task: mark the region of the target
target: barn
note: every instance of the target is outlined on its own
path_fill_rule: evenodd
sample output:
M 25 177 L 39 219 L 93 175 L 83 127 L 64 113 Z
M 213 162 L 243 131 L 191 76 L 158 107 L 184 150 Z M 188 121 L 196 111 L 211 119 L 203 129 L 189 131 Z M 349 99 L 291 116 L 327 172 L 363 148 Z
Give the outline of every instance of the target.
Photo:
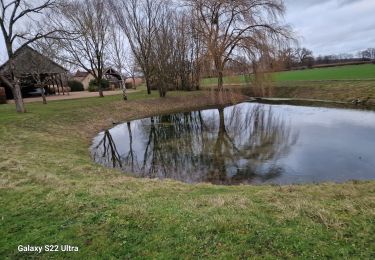
M 122 88 L 122 78 L 123 78 L 121 74 L 112 68 L 105 68 L 103 72 L 103 79 L 107 80 L 109 82 L 109 86 L 111 90 Z M 73 77 L 74 80 L 81 82 L 84 87 L 86 91 L 89 87 L 90 81 L 94 80 L 94 76 L 90 72 L 77 70 L 77 71 Z
M 62 93 L 64 94 L 67 89 L 68 70 L 66 69 L 49 58 L 28 46 L 25 46 L 15 51 L 14 56 L 14 69 L 13 73 L 20 79 L 21 89 L 23 97 L 27 97 L 38 88 L 38 82 L 41 84 L 47 94 Z M 10 62 L 8 61 L 0 66 L 0 75 L 4 76 L 5 78 L 10 79 L 11 77 Z M 11 89 L 0 79 L 0 87 L 5 88 L 6 98 L 9 99 L 13 99 L 13 95 Z

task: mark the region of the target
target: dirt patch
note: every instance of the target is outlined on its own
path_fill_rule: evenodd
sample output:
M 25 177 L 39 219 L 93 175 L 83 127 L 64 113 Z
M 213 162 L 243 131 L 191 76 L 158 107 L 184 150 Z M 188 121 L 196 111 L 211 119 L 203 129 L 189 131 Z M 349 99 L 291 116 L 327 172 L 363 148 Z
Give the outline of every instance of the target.
M 81 91 L 77 92 L 70 92 L 69 94 L 61 95 L 63 94 L 57 95 L 47 96 L 47 101 L 64 100 L 76 99 L 92 97 L 98 97 L 99 94 L 96 92 Z M 42 97 L 32 97 L 30 98 L 24 98 L 24 102 L 27 103 L 38 102 L 42 102 Z M 104 96 L 122 95 L 122 90 L 116 90 L 114 91 L 104 91 Z M 128 94 L 140 91 L 138 90 L 128 90 Z M 14 103 L 13 99 L 8 101 L 10 103 Z

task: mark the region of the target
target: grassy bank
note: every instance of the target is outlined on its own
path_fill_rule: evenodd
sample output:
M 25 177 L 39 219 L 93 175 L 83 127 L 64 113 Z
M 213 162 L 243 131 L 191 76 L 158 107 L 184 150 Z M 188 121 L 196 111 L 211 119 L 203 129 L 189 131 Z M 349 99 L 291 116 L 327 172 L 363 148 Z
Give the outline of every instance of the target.
M 288 81 L 314 81 L 337 80 L 366 80 L 370 79 L 375 80 L 375 64 L 367 64 L 363 65 L 351 65 L 335 67 L 324 68 L 320 68 L 301 70 L 290 71 L 274 73 L 273 76 L 276 82 Z
M 264 89 L 268 91 L 269 93 L 267 97 L 282 98 L 310 99 L 345 102 L 351 103 L 354 99 L 368 100 L 367 105 L 375 105 L 375 81 L 367 80 L 361 81 L 304 81 L 266 82 Z M 224 87 L 231 90 L 234 92 L 240 93 L 240 92 L 250 96 L 262 96 L 259 88 L 255 88 L 255 91 L 250 85 L 244 84 L 235 84 L 231 85 L 227 85 Z M 216 88 L 216 86 L 205 86 L 201 89 L 207 90 Z
M 228 187 L 205 184 L 189 185 L 173 181 L 163 181 L 131 178 L 119 172 L 96 165 L 90 160 L 88 149 L 92 137 L 103 128 L 111 127 L 112 122 L 213 105 L 217 99 L 209 93 L 200 92 L 184 93 L 172 93 L 165 99 L 146 96 L 144 92 L 131 94 L 129 103 L 122 102 L 119 96 L 50 102 L 47 106 L 37 103 L 27 104 L 28 114 L 15 114 L 13 105 L 0 105 L 0 258 L 15 258 L 38 255 L 17 253 L 17 245 L 66 244 L 79 247 L 79 252 L 63 253 L 41 253 L 42 257 L 87 259 L 118 258 L 240 258 L 274 257 L 325 258 L 373 258 L 375 250 L 373 239 L 375 231 L 375 182 L 350 182 L 343 184 L 331 184 L 288 186 L 248 186 Z M 232 101 L 231 97 L 222 102 Z
M 317 99 L 322 100 L 344 101 L 349 102 L 355 99 L 363 99 L 361 100 L 371 99 L 372 105 L 375 105 L 375 80 L 372 81 L 305 81 L 283 82 L 275 83 L 274 91 L 274 95 L 278 97 L 285 98 Z
M 365 65 L 352 65 L 336 67 L 291 71 L 275 73 L 268 79 L 267 86 L 272 89 L 271 94 L 272 97 L 285 98 L 314 99 L 337 101 L 351 101 L 355 99 L 372 99 L 371 103 L 375 104 L 375 64 L 367 64 Z M 236 89 L 250 95 L 258 95 L 252 92 L 251 87 L 251 82 L 247 76 L 230 76 L 223 79 L 228 88 Z M 203 89 L 211 88 L 217 85 L 217 78 L 209 78 L 202 81 Z
M 375 80 L 375 64 L 367 64 L 363 65 L 351 65 L 334 67 L 297 70 L 281 72 L 272 73 L 269 77 L 278 83 L 296 81 L 327 81 L 338 80 L 342 81 L 355 80 Z M 245 84 L 249 82 L 249 76 L 228 76 L 224 78 L 224 84 Z M 217 78 L 207 78 L 202 80 L 202 85 L 206 86 L 209 85 L 213 85 L 217 84 Z

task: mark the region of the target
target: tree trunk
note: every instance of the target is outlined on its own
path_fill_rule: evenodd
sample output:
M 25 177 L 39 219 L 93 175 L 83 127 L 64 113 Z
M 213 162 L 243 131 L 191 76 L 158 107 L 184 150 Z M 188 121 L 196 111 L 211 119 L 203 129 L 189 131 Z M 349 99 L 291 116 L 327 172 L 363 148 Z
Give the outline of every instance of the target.
M 159 96 L 163 98 L 166 97 L 166 91 L 165 86 L 160 86 L 159 89 Z
M 13 53 L 11 52 L 11 48 L 7 43 L 8 55 L 10 63 L 10 72 L 12 76 L 12 80 L 9 82 L 5 77 L 1 77 L 6 80 L 7 85 L 11 88 L 13 95 L 16 107 L 16 111 L 19 113 L 25 113 L 26 111 L 22 96 L 20 82 L 18 78 L 14 75 L 15 67 L 13 58 Z
M 43 104 L 47 104 L 46 95 L 45 94 L 45 90 L 42 86 L 41 89 L 41 94 L 42 92 L 41 96 L 42 95 Z
M 133 88 L 136 89 L 137 88 L 136 85 L 135 78 L 136 77 L 132 76 Z
M 224 64 L 220 59 L 218 56 L 217 59 L 215 57 L 214 62 L 215 70 L 218 82 L 218 90 L 223 90 L 223 78 Z
M 99 97 L 102 97 L 100 98 L 104 97 L 102 86 L 102 80 L 100 79 L 97 80 L 98 85 Z
M 39 88 L 37 89 L 40 89 L 42 98 L 43 104 L 47 104 L 47 102 L 45 94 L 45 90 L 42 83 L 40 79 L 40 75 L 36 75 L 37 79 L 37 85 L 35 85 Z
M 128 121 L 127 125 L 129 136 L 129 154 L 131 157 L 131 169 L 133 173 L 134 171 L 134 158 L 133 143 L 133 139 L 131 127 L 131 123 L 129 122 Z
M 151 93 L 151 89 L 150 82 L 148 77 L 146 77 L 146 82 L 147 92 L 150 96 Z
M 218 71 L 218 88 L 219 90 L 223 90 L 223 73 L 220 69 L 220 71 Z
M 21 89 L 18 79 L 17 79 L 14 81 L 15 83 L 13 88 L 11 88 L 13 94 L 16 107 L 16 111 L 19 113 L 25 113 L 26 111 L 22 96 Z
M 224 109 L 222 108 L 218 108 L 219 114 L 219 133 L 221 133 L 221 134 L 225 132 L 226 131 L 225 124 Z
M 196 72 L 194 72 L 193 81 L 194 86 L 195 84 L 195 89 L 198 90 L 200 90 L 200 74 L 199 70 L 201 69 L 197 68 Z
M 101 87 L 99 87 L 99 97 L 104 97 L 103 91 Z
M 128 100 L 127 93 L 126 85 L 124 80 L 121 80 L 121 82 L 123 90 L 123 99 L 124 101 Z
M 223 150 L 225 131 L 226 133 L 225 125 L 224 110 L 223 108 L 219 108 L 219 116 L 220 122 L 216 141 L 213 148 L 213 164 L 215 165 L 216 171 L 212 171 L 208 176 L 208 179 L 217 180 L 215 181 L 220 180 L 224 182 L 226 178 L 226 166 L 225 161 L 223 158 Z

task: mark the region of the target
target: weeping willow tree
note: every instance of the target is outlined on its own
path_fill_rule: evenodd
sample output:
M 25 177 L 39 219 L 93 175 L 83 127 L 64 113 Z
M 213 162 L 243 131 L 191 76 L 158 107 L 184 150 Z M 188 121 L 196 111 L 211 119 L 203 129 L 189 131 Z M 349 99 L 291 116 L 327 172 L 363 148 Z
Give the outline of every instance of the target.
M 272 50 L 279 45 L 291 38 L 291 33 L 288 27 L 282 24 L 282 17 L 285 11 L 285 7 L 282 0 L 239 0 L 235 1 L 229 0 L 186 0 L 190 8 L 195 20 L 198 24 L 197 29 L 203 41 L 206 54 L 215 73 L 218 80 L 217 85 L 219 89 L 223 89 L 223 80 L 225 68 L 229 61 L 237 60 L 241 56 L 246 58 L 252 66 L 256 64 Z

